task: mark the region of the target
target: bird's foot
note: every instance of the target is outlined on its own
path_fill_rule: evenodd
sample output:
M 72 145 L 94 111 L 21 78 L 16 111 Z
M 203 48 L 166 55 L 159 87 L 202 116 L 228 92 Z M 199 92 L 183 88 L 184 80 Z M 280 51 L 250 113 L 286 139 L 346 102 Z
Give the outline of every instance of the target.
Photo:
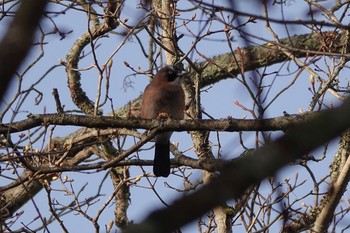
M 160 112 L 157 118 L 157 119 L 161 120 L 162 119 L 166 119 L 170 118 L 170 115 L 168 113 L 164 112 Z

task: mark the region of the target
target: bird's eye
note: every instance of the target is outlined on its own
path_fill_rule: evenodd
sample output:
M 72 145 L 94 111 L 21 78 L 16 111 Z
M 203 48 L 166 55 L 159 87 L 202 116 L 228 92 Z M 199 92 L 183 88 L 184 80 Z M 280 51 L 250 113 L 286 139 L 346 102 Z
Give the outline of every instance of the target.
M 167 73 L 172 74 L 173 74 L 173 71 L 171 70 Z

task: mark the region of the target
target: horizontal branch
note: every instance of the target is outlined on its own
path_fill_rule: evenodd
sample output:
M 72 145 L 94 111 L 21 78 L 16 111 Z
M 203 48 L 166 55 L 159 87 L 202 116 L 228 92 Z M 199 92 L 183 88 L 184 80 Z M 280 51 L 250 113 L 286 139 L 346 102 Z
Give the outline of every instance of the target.
M 164 131 L 224 131 L 228 132 L 247 131 L 284 131 L 306 120 L 311 120 L 319 114 L 317 113 L 306 113 L 302 114 L 283 116 L 259 120 L 239 119 L 229 118 L 214 120 L 174 120 L 170 119 L 164 120 L 151 120 L 139 118 L 121 118 L 106 116 L 92 116 L 60 114 L 45 114 L 29 115 L 27 119 L 11 123 L 3 124 L 0 125 L 0 133 L 4 134 L 24 131 L 30 129 L 40 126 L 58 125 L 67 126 L 81 126 L 91 128 L 98 128 L 102 129 L 107 128 L 124 128 L 133 129 L 137 128 L 148 129 L 160 128 L 159 132 Z

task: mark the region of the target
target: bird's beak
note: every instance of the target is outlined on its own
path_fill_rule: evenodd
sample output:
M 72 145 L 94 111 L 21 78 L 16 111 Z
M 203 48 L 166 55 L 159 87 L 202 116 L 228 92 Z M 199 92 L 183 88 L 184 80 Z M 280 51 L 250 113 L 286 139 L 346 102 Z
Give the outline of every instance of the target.
M 188 72 L 184 71 L 182 72 L 177 74 L 178 77 L 182 77 L 188 74 Z

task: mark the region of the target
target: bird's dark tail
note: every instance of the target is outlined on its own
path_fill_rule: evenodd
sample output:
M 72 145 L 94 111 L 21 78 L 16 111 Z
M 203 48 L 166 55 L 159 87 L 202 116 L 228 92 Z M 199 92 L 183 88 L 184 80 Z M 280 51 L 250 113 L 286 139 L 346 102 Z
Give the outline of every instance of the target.
M 156 142 L 155 147 L 155 153 L 153 169 L 154 174 L 158 177 L 162 176 L 164 177 L 168 177 L 170 173 L 170 143 L 169 141 L 166 143 L 162 143 Z

